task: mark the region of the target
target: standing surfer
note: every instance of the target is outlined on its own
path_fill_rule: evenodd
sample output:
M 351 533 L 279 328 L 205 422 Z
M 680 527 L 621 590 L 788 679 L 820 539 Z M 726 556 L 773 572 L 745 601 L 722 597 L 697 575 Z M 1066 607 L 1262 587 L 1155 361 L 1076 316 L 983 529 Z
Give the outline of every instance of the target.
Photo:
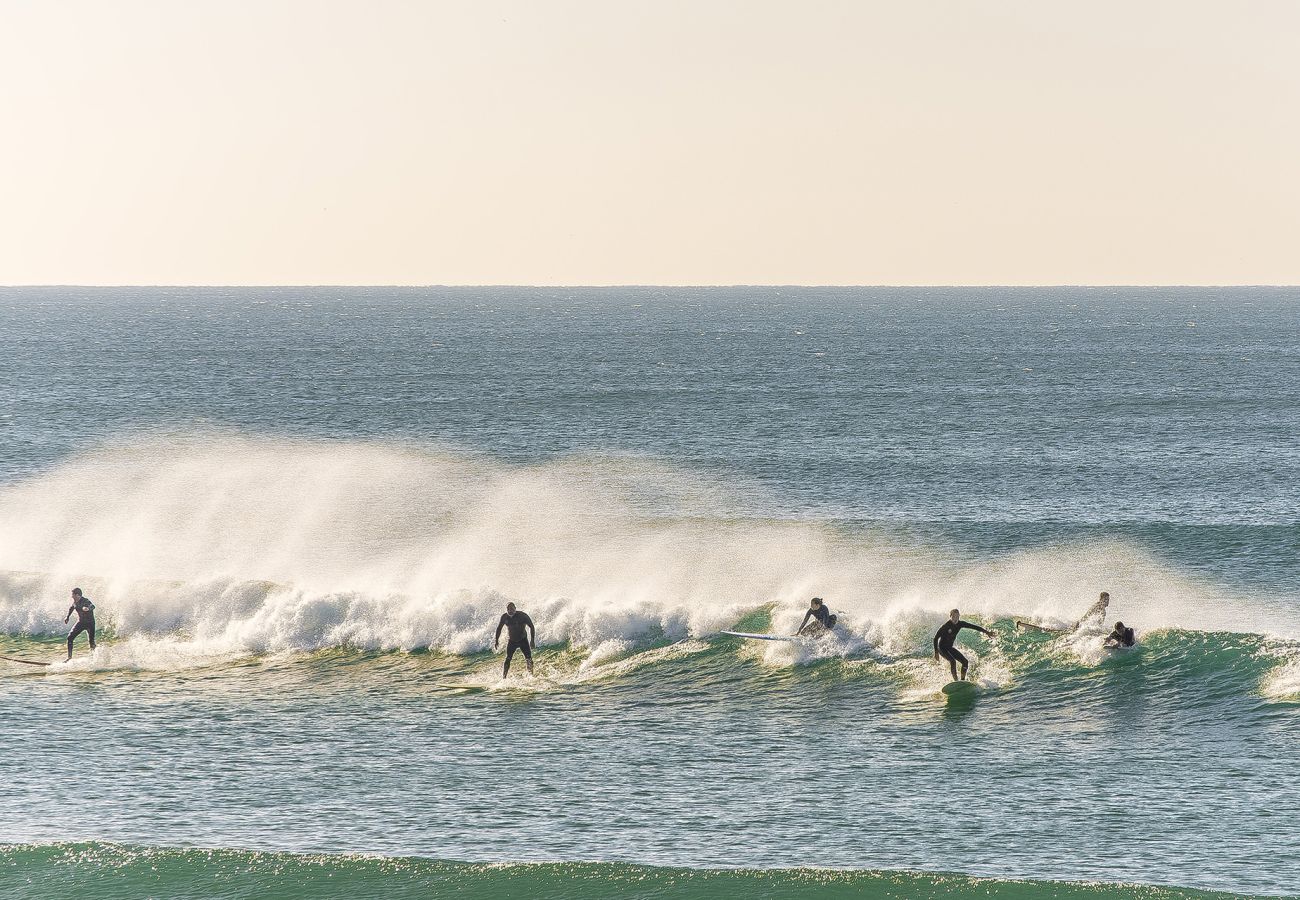
M 523 651 L 529 673 L 533 673 L 532 649 L 536 649 L 534 623 L 526 613 L 517 610 L 514 602 L 509 602 L 506 607 L 506 613 L 501 616 L 496 631 L 494 642 L 494 650 L 499 648 L 499 639 L 503 628 L 508 629 L 508 643 L 502 679 L 508 677 L 512 658 L 517 649 Z M 529 637 L 525 636 L 525 629 L 529 631 Z
M 964 655 L 954 648 L 955 639 L 962 628 L 967 628 L 979 631 L 991 639 L 995 637 L 991 631 L 974 624 L 961 620 L 959 609 L 952 609 L 948 621 L 944 623 L 933 638 L 934 657 L 937 661 L 941 656 L 949 662 L 953 679 L 958 681 L 957 664 L 961 665 L 960 680 L 965 681 L 969 663 Z
M 808 633 L 812 635 L 817 635 L 829 630 L 834 626 L 837 620 L 837 616 L 832 614 L 822 599 L 818 597 L 813 597 L 810 603 L 810 607 L 807 611 L 799 629 L 794 633 L 798 635 L 803 634 L 809 623 L 810 618 L 816 619 L 815 623 Z
M 67 660 L 72 659 L 74 639 L 83 631 L 87 633 L 89 641 L 89 647 L 93 652 L 96 648 L 95 631 L 94 605 L 89 598 L 84 596 L 82 591 L 79 587 L 72 590 L 72 604 L 64 620 L 65 625 L 74 611 L 78 614 L 78 621 L 69 634 L 67 640 Z

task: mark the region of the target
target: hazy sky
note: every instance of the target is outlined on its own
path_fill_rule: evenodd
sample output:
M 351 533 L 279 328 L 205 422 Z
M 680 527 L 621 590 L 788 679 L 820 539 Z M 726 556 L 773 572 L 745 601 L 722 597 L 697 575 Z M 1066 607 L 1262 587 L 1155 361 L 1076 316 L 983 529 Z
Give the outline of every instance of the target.
M 0 283 L 167 284 L 733 284 L 1300 283 L 1300 0 L 1082 0 L 859 0 L 419 2 L 291 0 L 0 0 Z

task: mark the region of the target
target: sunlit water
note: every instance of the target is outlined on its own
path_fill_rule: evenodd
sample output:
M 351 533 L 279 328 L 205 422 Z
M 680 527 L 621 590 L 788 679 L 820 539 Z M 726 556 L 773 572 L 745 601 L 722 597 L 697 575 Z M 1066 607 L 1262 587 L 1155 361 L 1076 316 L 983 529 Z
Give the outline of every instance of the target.
M 5 656 L 60 660 L 68 589 L 79 583 L 99 606 L 100 650 L 47 668 L 0 662 L 0 841 L 23 845 L 83 842 L 489 861 L 632 863 L 686 870 L 832 868 L 964 874 L 1003 879 L 1101 880 L 1263 893 L 1299 893 L 1300 788 L 1291 777 L 1300 730 L 1300 522 L 1300 297 L 1288 290 L 784 290 L 0 289 L 0 626 Z M 929 640 L 951 606 L 998 632 L 997 643 L 962 635 L 981 693 L 949 702 Z M 539 622 L 538 677 L 500 684 L 490 629 L 508 599 Z M 1132 653 L 1103 652 L 1101 627 L 1058 639 L 1015 630 L 1015 619 L 1071 624 L 1103 588 L 1142 641 Z M 747 643 L 717 634 L 725 629 L 793 631 L 814 593 L 841 615 L 838 638 L 803 645 Z M 7 850 L 11 872 L 47 872 L 53 858 L 32 847 Z M 454 876 L 490 896 L 499 876 L 456 868 Z M 137 878 L 135 849 L 93 850 Z M 243 871 L 281 871 L 284 857 L 238 856 Z M 225 864 L 180 856 L 166 860 L 192 876 Z M 925 896 L 987 892 L 959 879 Z M 416 867 L 388 884 L 442 876 Z M 633 870 L 592 869 L 612 885 Z M 364 866 L 347 877 L 386 883 Z

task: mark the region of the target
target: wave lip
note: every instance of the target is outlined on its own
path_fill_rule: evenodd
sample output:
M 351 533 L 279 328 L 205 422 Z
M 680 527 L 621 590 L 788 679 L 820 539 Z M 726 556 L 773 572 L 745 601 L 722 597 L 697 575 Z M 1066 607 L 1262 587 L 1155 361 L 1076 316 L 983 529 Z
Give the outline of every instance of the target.
M 146 895 L 176 898 L 276 898 L 280 900 L 331 898 L 401 900 L 455 895 L 466 900 L 498 900 L 503 897 L 528 897 L 537 900 L 603 900 L 612 896 L 632 900 L 777 900 L 781 898 L 875 898 L 896 900 L 1030 900 L 1047 896 L 1062 900 L 1210 900 L 1244 895 L 1162 886 L 981 878 L 956 874 L 889 871 L 809 869 L 692 869 L 591 862 L 490 864 L 352 855 L 299 854 L 225 849 L 153 848 L 103 842 L 0 846 L 0 891 L 11 900 L 43 900 L 51 896 L 87 895 L 103 900 L 135 900 Z

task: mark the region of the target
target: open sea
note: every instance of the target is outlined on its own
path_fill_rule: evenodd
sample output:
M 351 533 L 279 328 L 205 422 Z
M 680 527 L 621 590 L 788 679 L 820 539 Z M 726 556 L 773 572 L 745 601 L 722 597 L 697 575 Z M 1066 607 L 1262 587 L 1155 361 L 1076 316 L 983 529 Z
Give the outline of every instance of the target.
M 0 896 L 118 898 L 1171 898 L 1300 894 L 1300 295 L 1297 288 L 113 288 L 0 288 L 0 655 L 53 665 L 0 664 Z M 930 640 L 951 607 L 997 635 L 961 634 L 978 692 L 949 699 Z M 510 600 L 537 622 L 537 671 L 502 680 L 492 630 Z M 798 642 L 751 642 L 720 631 L 793 633 L 814 594 L 840 617 L 834 636 Z M 69 591 L 80 585 L 95 603 L 100 641 L 63 664 Z M 1104 589 L 1114 598 L 1106 619 L 1058 636 L 1016 626 L 1070 627 Z M 1118 654 L 1101 647 L 1115 618 L 1137 628 L 1138 647 Z

